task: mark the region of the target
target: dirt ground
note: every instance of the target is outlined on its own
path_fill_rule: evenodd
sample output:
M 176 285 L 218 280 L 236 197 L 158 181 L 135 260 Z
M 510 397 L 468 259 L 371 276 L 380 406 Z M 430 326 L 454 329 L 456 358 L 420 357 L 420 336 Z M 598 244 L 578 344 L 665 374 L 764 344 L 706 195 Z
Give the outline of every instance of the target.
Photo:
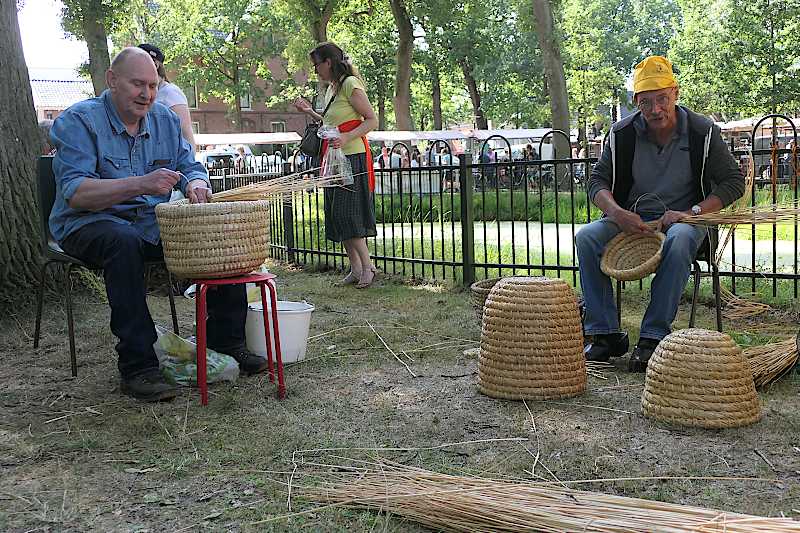
M 274 386 L 263 375 L 211 386 L 210 405 L 201 408 L 197 391 L 185 388 L 175 402 L 152 405 L 137 402 L 119 394 L 114 339 L 108 329 L 108 309 L 101 296 L 86 290 L 75 301 L 79 378 L 70 378 L 65 309 L 54 294 L 46 306 L 40 348 L 31 348 L 35 308 L 31 298 L 3 311 L 0 328 L 0 531 L 422 531 L 420 527 L 393 516 L 349 509 L 325 509 L 285 519 L 293 451 L 336 448 L 397 449 L 379 455 L 447 473 L 553 481 L 616 479 L 582 484 L 577 488 L 768 516 L 800 516 L 800 377 L 792 374 L 760 394 L 765 417 L 752 427 L 717 431 L 671 427 L 642 417 L 639 406 L 645 375 L 626 373 L 624 357 L 601 378 L 590 377 L 588 391 L 576 399 L 546 402 L 497 401 L 477 391 L 477 357 L 463 352 L 477 345 L 480 332 L 466 291 L 433 285 L 416 285 L 386 279 L 367 292 L 332 286 L 339 275 L 295 270 L 276 265 L 281 299 L 307 300 L 316 306 L 306 361 L 286 367 L 288 398 L 278 402 Z M 726 330 L 757 343 L 765 339 L 764 328 L 781 337 L 797 332 L 797 307 L 774 313 L 754 323 L 726 323 Z M 633 289 L 625 293 L 624 321 L 635 340 L 644 295 Z M 168 298 L 154 293 L 149 300 L 157 322 L 169 325 Z M 179 317 L 184 335 L 192 329 L 193 302 L 179 299 Z M 292 512 L 312 509 L 315 505 L 292 498 Z M 711 326 L 711 311 L 703 306 L 699 325 Z M 677 327 L 686 327 L 688 306 L 682 306 Z M 689 479 L 699 477 L 747 478 L 735 480 Z

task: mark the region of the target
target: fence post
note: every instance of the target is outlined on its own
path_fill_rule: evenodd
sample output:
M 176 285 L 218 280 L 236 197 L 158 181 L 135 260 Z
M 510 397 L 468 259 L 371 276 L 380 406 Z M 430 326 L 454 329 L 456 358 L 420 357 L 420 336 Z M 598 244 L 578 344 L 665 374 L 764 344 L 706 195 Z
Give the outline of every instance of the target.
M 293 204 L 293 192 L 287 192 L 282 194 L 282 214 L 284 234 L 284 244 L 287 256 L 288 263 L 295 263 L 295 240 L 294 227 Z M 282 169 L 284 175 L 291 174 L 291 163 L 285 162 Z
M 474 178 L 472 174 L 472 156 L 470 152 L 464 152 L 459 164 L 460 167 L 459 172 L 461 224 L 462 255 L 463 269 L 463 283 L 465 287 L 469 287 L 475 280 L 474 249 L 474 223 L 473 204 Z M 470 164 L 466 164 L 469 160 Z

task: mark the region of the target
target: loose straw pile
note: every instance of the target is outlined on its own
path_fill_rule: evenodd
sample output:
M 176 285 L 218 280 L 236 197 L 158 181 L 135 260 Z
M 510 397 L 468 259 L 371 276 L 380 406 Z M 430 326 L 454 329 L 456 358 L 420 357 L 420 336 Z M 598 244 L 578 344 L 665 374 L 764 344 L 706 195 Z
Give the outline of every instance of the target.
M 747 171 L 744 177 L 745 183 L 743 195 L 729 207 L 731 212 L 739 212 L 744 209 L 746 209 L 750 206 L 752 194 L 754 189 L 755 175 L 755 166 L 752 151 L 748 151 L 748 166 Z M 735 233 L 736 225 L 734 224 L 723 228 L 719 237 L 719 241 L 716 252 L 716 261 L 718 265 L 722 260 L 723 255 L 728 243 Z
M 756 386 L 762 387 L 776 381 L 794 367 L 798 360 L 798 336 L 783 341 L 744 349 L 743 353 L 747 358 L 751 368 Z
M 524 531 L 547 532 L 580 531 L 617 533 L 694 531 L 699 532 L 755 533 L 762 532 L 800 532 L 800 524 L 789 518 L 768 518 L 648 500 L 574 490 L 553 484 L 503 481 L 462 476 L 452 476 L 380 460 L 376 463 L 362 463 L 358 468 L 327 465 L 324 472 L 318 472 L 322 482 L 316 486 L 289 487 L 293 493 L 306 499 L 331 505 L 372 509 L 401 516 L 437 530 L 460 532 L 520 532 Z
M 211 202 L 232 201 L 245 201 L 262 200 L 278 194 L 304 190 L 314 187 L 323 187 L 335 184 L 340 180 L 342 176 L 313 177 L 312 172 L 319 168 L 274 178 L 269 180 L 219 192 L 213 194 Z M 312 176 L 306 178 L 302 176 Z
M 720 297 L 725 305 L 723 315 L 727 318 L 733 320 L 751 318 L 773 309 L 770 305 L 760 302 L 753 301 L 734 294 L 727 288 L 720 286 Z

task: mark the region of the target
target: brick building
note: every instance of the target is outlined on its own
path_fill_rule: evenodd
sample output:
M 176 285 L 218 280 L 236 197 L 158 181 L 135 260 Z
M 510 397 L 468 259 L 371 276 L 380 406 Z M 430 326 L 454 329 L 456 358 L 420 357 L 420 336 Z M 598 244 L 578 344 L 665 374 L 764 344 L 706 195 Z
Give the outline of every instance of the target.
M 70 105 L 93 96 L 93 88 L 91 82 L 78 76 L 72 69 L 33 69 L 29 72 L 37 120 L 54 119 Z M 288 131 L 303 132 L 307 121 L 306 115 L 298 112 L 291 105 L 287 105 L 280 109 L 268 108 L 263 101 L 272 95 L 271 88 L 262 80 L 260 86 L 265 96 L 257 101 L 248 97 L 242 99 L 242 132 L 284 132 Z M 206 101 L 199 101 L 197 88 L 193 86 L 181 86 L 188 100 L 195 133 L 239 133 L 239 128 L 234 123 L 230 107 L 220 99 L 210 98 Z M 268 64 L 276 79 L 285 79 L 288 75 L 279 59 L 275 58 Z M 307 79 L 302 73 L 295 76 L 295 81 L 302 84 Z

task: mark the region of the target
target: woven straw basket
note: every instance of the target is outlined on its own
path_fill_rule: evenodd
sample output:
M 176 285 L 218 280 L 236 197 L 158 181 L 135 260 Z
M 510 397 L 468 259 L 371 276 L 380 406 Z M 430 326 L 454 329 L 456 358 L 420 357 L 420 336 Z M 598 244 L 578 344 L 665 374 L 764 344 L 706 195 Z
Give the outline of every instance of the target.
M 631 234 L 621 233 L 614 237 L 607 245 L 602 255 L 600 267 L 605 274 L 620 281 L 632 281 L 642 279 L 656 271 L 661 259 L 661 253 L 665 236 L 660 232 L 641 234 Z
M 477 319 L 479 324 L 481 324 L 483 315 L 483 311 L 486 300 L 491 290 L 494 286 L 501 278 L 493 278 L 489 279 L 473 282 L 470 287 L 471 293 L 471 302 L 476 314 Z
M 165 259 L 168 270 L 177 277 L 192 278 L 221 278 L 250 273 L 264 263 L 268 255 L 269 237 L 269 214 L 267 201 L 246 201 L 191 204 L 186 200 L 156 205 L 156 214 L 160 228 Z
M 494 398 L 511 399 L 552 399 L 572 397 L 582 394 L 586 387 L 586 371 L 583 350 L 582 328 L 575 295 L 564 280 L 539 277 L 510 277 L 499 280 L 490 292 L 484 308 L 479 360 L 478 386 L 481 392 Z
M 737 345 L 726 333 L 693 328 L 674 332 L 663 339 L 655 350 L 647 368 L 645 386 L 641 402 L 643 415 L 657 420 L 685 426 L 708 428 L 730 428 L 748 425 L 758 421 L 761 416 L 760 402 L 756 392 L 751 370 L 746 359 Z

